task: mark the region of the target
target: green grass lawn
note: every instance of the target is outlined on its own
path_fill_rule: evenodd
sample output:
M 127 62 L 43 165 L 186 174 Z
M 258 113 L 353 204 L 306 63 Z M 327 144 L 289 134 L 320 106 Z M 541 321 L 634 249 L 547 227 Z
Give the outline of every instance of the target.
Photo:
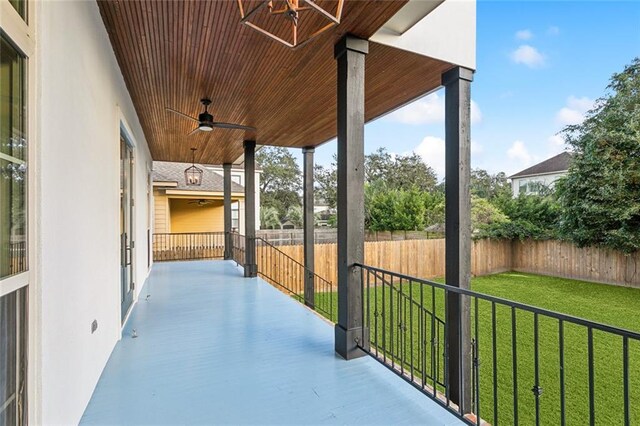
M 442 324 L 433 320 L 431 315 L 421 314 L 420 304 L 444 321 L 444 293 L 415 283 L 394 281 L 395 291 L 378 287 L 365 292 L 365 309 L 371 321 L 371 340 L 404 368 L 413 369 L 414 375 L 443 378 L 443 331 L 433 351 L 430 344 L 432 331 L 443 330 Z M 640 290 L 573 280 L 520 273 L 505 273 L 474 278 L 471 285 L 474 291 L 634 331 L 640 332 Z M 475 335 L 475 321 L 472 321 L 472 332 L 479 345 L 480 416 L 493 424 L 514 424 L 514 384 L 512 340 L 512 310 L 508 307 L 497 303 L 495 311 L 496 317 L 495 350 L 497 367 L 493 368 L 492 304 L 480 299 L 477 304 L 478 331 Z M 624 424 L 622 338 L 595 329 L 593 336 L 595 407 L 596 423 L 602 425 Z M 589 421 L 588 340 L 586 327 L 564 322 L 565 412 L 567 425 L 584 425 Z M 541 424 L 560 424 L 560 378 L 559 321 L 539 314 L 538 319 L 539 384 L 543 391 L 539 399 Z M 534 369 L 534 314 L 518 310 L 516 314 L 516 356 L 518 396 L 518 424 L 535 424 Z M 640 341 L 629 340 L 629 355 L 631 424 L 640 423 Z M 335 318 L 337 306 L 335 293 L 316 294 L 316 303 Z M 498 413 L 496 417 L 493 387 L 494 373 L 498 384 L 497 401 Z M 475 302 L 472 302 L 472 319 L 476 317 Z M 381 316 L 383 305 L 386 317 Z

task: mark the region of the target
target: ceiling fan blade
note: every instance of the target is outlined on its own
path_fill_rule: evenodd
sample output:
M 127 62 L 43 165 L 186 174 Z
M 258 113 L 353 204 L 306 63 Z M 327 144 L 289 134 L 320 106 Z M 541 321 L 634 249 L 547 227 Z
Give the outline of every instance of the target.
M 214 122 L 212 127 L 215 127 L 227 129 L 234 129 L 250 131 L 254 131 L 257 130 L 253 127 L 236 124 L 220 122 Z
M 187 134 L 187 136 L 190 136 L 194 134 L 198 131 L 199 131 L 199 127 L 196 127 L 196 128 L 192 130 L 192 131 Z
M 195 118 L 187 115 L 183 113 L 170 108 L 166 107 L 166 110 L 170 112 L 172 112 L 183 117 L 191 120 L 197 123 L 199 123 L 198 119 Z

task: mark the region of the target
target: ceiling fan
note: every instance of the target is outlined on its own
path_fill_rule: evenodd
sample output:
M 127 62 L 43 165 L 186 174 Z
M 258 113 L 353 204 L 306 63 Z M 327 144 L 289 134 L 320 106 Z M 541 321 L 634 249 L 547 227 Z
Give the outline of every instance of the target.
M 205 98 L 200 101 L 204 106 L 204 112 L 200 113 L 197 118 L 188 115 L 168 107 L 165 109 L 168 111 L 198 123 L 198 126 L 187 135 L 191 135 L 199 130 L 208 132 L 213 130 L 214 128 L 233 129 L 251 131 L 256 131 L 254 127 L 237 124 L 214 121 L 213 115 L 208 112 L 208 107 L 211 103 L 210 99 Z
M 205 206 L 214 202 L 214 200 L 200 199 L 195 199 L 190 201 L 189 200 L 188 204 L 195 204 L 200 207 Z

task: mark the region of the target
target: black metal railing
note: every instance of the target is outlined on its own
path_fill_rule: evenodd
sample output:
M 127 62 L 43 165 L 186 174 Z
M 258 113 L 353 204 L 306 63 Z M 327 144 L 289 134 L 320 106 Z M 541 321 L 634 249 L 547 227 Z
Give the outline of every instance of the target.
M 357 263 L 362 273 L 363 324 L 369 331 L 369 344 L 362 344 L 362 349 L 469 424 L 480 424 L 480 418 L 492 424 L 616 424 L 627 425 L 640 422 L 640 333 L 630 331 L 492 296 L 408 276 Z M 446 324 L 439 318 L 447 318 L 450 295 L 459 295 L 470 307 L 470 370 L 471 413 L 462 412 L 451 400 L 447 367 L 451 359 Z
M 224 232 L 205 232 L 201 233 L 153 233 L 153 257 L 154 261 L 188 260 L 222 258 L 224 254 Z
M 246 241 L 246 237 L 236 232 L 230 232 L 230 241 L 231 245 L 230 249 L 231 259 L 239 265 L 244 266 L 245 262 Z
M 305 304 L 304 289 L 305 275 L 311 276 L 314 284 L 314 290 L 313 303 L 307 305 L 334 323 L 337 318 L 337 298 L 336 287 L 329 281 L 319 276 L 289 255 L 262 238 L 255 238 L 258 269 L 258 275 L 272 285 L 290 295 L 300 302 Z

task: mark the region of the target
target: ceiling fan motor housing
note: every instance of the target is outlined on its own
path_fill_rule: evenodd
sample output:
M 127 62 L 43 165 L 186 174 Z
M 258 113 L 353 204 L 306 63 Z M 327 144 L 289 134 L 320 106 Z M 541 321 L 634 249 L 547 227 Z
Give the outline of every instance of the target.
M 200 129 L 205 131 L 209 131 L 213 129 L 213 116 L 209 113 L 205 111 L 198 116 L 199 126 Z

